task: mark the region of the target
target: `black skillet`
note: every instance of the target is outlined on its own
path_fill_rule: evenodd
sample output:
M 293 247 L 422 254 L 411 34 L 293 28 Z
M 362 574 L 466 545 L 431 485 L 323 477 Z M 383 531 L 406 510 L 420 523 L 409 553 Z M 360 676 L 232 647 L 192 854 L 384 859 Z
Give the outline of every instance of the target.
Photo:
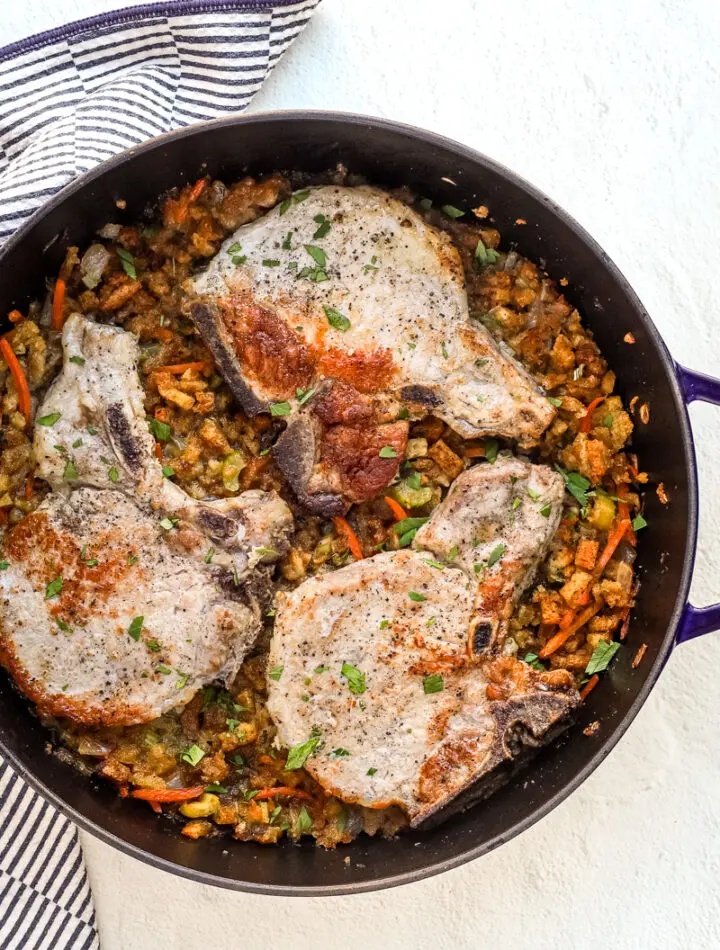
M 163 191 L 208 173 L 229 182 L 246 174 L 291 169 L 322 173 L 340 162 L 375 183 L 390 186 L 406 185 L 437 203 L 469 208 L 487 204 L 504 242 L 535 261 L 544 261 L 552 278 L 568 277 L 567 296 L 583 315 L 618 378 L 618 390 L 626 401 L 636 395 L 652 409 L 650 423 L 637 425 L 632 445 L 653 482 L 663 482 L 671 504 L 661 505 L 652 486 L 647 492 L 645 514 L 650 526 L 640 534 L 637 564 L 642 583 L 632 619 L 630 647 L 619 652 L 609 674 L 587 700 L 575 725 L 558 743 L 542 752 L 527 769 L 487 800 L 433 829 L 404 834 L 393 840 L 360 839 L 329 852 L 308 842 L 268 847 L 221 838 L 189 842 L 166 820 L 156 817 L 143 803 L 120 799 L 111 786 L 89 780 L 45 751 L 48 735 L 4 675 L 0 680 L 0 749 L 26 781 L 82 826 L 114 846 L 150 864 L 202 882 L 243 890 L 295 896 L 360 892 L 409 882 L 449 869 L 497 847 L 545 815 L 577 787 L 609 753 L 645 701 L 675 644 L 720 626 L 720 605 L 698 611 L 687 601 L 696 545 L 697 493 L 695 454 L 686 405 L 696 398 L 720 404 L 720 383 L 683 369 L 673 361 L 652 322 L 623 276 L 583 229 L 550 200 L 508 170 L 468 148 L 428 132 L 377 119 L 337 113 L 289 112 L 231 118 L 191 127 L 151 141 L 102 164 L 63 190 L 10 239 L 0 254 L 0 314 L 42 295 L 45 277 L 54 279 L 68 244 L 89 244 L 96 230 L 108 221 L 133 222 Z M 648 643 L 647 655 L 637 669 L 630 668 L 636 646 Z M 587 738 L 582 730 L 596 719 L 602 726 Z M 628 330 L 636 337 L 635 346 L 622 342 Z M 115 204 L 119 198 L 128 203 L 122 212 Z

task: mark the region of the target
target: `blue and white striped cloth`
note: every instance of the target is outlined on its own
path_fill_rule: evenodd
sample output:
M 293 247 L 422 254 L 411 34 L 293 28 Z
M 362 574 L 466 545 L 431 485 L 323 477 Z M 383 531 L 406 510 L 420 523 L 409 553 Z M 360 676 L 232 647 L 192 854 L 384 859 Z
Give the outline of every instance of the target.
M 54 193 L 95 164 L 146 139 L 179 126 L 245 109 L 274 65 L 311 16 L 319 0 L 176 0 L 131 8 L 71 24 L 0 49 L 0 244 Z M 0 950 L 90 950 L 99 946 L 91 895 L 75 826 L 27 786 L 0 757 Z

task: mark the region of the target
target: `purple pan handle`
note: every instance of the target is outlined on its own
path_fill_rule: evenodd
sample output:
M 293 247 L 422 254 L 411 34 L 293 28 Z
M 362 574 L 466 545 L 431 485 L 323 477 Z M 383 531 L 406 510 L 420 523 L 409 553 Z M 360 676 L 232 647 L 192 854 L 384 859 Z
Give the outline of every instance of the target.
M 720 603 L 698 609 L 688 602 L 681 616 L 676 635 L 676 643 L 681 643 L 710 632 L 720 630 Z M 720 406 L 720 380 L 690 370 L 676 363 L 676 374 L 683 393 L 686 404 L 699 400 Z

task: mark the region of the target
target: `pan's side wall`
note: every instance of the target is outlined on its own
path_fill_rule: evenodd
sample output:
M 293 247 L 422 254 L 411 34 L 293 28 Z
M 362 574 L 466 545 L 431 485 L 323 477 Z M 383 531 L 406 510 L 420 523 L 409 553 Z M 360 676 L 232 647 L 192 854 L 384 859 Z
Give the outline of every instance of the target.
M 267 848 L 220 839 L 189 842 L 138 803 L 120 800 L 107 785 L 94 785 L 44 752 L 47 736 L 4 677 L 0 681 L 0 742 L 20 770 L 90 829 L 137 856 L 183 874 L 226 886 L 289 893 L 323 893 L 388 886 L 450 867 L 501 844 L 555 805 L 604 757 L 641 705 L 669 650 L 679 603 L 687 591 L 686 552 L 692 550 L 695 528 L 694 483 L 685 412 L 679 404 L 667 353 L 631 291 L 599 250 L 552 204 L 492 163 L 436 137 L 371 120 L 330 115 L 276 114 L 211 124 L 158 140 L 90 175 L 10 242 L 0 257 L 0 314 L 43 294 L 43 277 L 53 278 L 68 244 L 84 244 L 107 221 L 132 222 L 162 191 L 207 173 L 230 181 L 247 173 L 279 169 L 327 170 L 340 162 L 375 182 L 390 185 L 406 184 L 437 202 L 468 208 L 487 205 L 506 246 L 512 244 L 532 259 L 545 261 L 550 276 L 569 279 L 568 296 L 589 324 L 618 379 L 618 390 L 627 400 L 636 395 L 651 406 L 651 424 L 637 428 L 633 446 L 652 479 L 663 482 L 673 502 L 665 509 L 650 489 L 645 505 L 649 526 L 640 536 L 639 567 L 642 582 L 628 648 L 620 652 L 609 679 L 590 698 L 572 732 L 555 748 L 541 753 L 531 768 L 488 801 L 433 830 L 383 842 L 365 838 L 330 853 L 305 844 Z M 642 642 L 649 646 L 640 669 L 631 670 L 631 657 Z M 582 729 L 597 718 L 602 726 L 592 737 L 584 737 Z M 628 330 L 637 338 L 634 347 L 621 342 Z M 115 206 L 120 198 L 128 204 L 123 212 Z

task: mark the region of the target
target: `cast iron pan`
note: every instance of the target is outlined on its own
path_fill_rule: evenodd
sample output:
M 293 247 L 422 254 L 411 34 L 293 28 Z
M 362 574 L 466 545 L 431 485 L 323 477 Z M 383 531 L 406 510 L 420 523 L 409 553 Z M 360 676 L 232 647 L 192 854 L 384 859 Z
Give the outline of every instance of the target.
M 288 169 L 321 172 L 341 163 L 379 185 L 408 185 L 437 204 L 449 203 L 467 209 L 487 204 L 505 243 L 545 265 L 552 278 L 568 278 L 567 296 L 580 310 L 618 378 L 618 390 L 626 401 L 636 395 L 652 409 L 649 425 L 637 424 L 633 446 L 653 481 L 663 481 L 671 502 L 663 507 L 651 486 L 647 492 L 645 513 L 650 526 L 640 534 L 637 565 L 642 583 L 631 625 L 629 648 L 620 651 L 609 673 L 585 704 L 573 729 L 492 797 L 435 828 L 384 840 L 363 837 L 329 852 L 307 842 L 268 847 L 221 838 L 189 841 L 142 803 L 120 799 L 109 785 L 90 781 L 46 752 L 47 734 L 4 675 L 0 681 L 0 748 L 19 773 L 50 801 L 103 840 L 145 862 L 202 882 L 249 891 L 293 895 L 333 894 L 371 890 L 417 880 L 483 855 L 525 829 L 561 802 L 605 758 L 638 712 L 676 641 L 720 625 L 720 607 L 697 611 L 686 604 L 696 541 L 696 472 L 685 401 L 697 398 L 720 401 L 720 383 L 677 369 L 644 309 L 621 274 L 595 242 L 554 203 L 506 169 L 474 151 L 433 134 L 382 120 L 335 113 L 292 112 L 239 117 L 198 125 L 161 137 L 108 161 L 67 187 L 16 233 L 0 252 L 0 314 L 43 294 L 45 277 L 54 279 L 68 244 L 86 245 L 106 221 L 133 222 L 163 191 L 208 173 L 230 182 L 246 174 Z M 643 663 L 633 671 L 631 659 L 642 642 L 649 644 Z M 582 730 L 595 719 L 602 725 L 590 738 Z M 636 346 L 622 342 L 628 330 L 636 337 Z M 128 202 L 124 212 L 115 207 L 118 198 Z

